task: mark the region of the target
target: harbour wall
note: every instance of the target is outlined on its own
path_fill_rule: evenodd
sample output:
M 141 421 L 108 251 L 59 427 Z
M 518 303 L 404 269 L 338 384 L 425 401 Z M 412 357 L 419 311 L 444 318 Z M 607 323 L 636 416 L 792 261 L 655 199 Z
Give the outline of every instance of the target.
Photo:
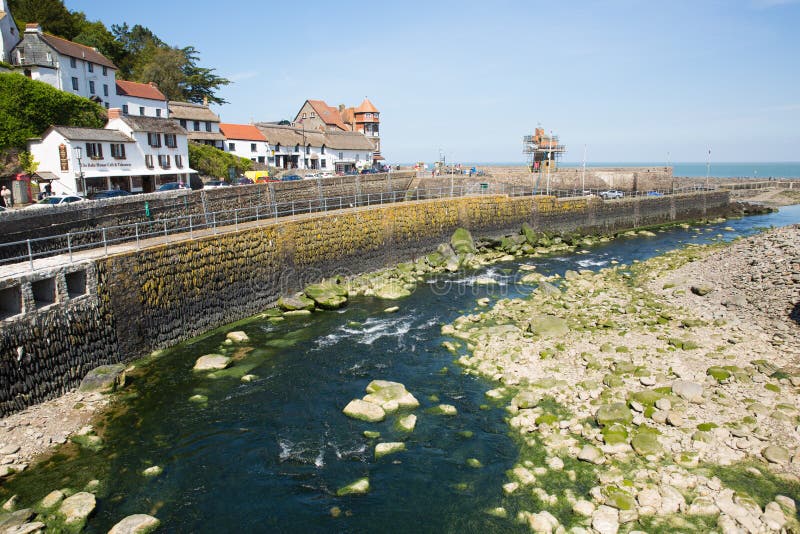
M 78 385 L 86 372 L 100 364 L 127 362 L 264 310 L 284 294 L 300 290 L 307 284 L 332 275 L 359 273 L 407 261 L 432 251 L 459 227 L 469 228 L 475 236 L 497 236 L 518 231 L 525 221 L 537 230 L 555 232 L 609 233 L 638 227 L 726 214 L 730 203 L 726 191 L 628 199 L 606 202 L 593 198 L 576 198 L 484 196 L 410 202 L 300 216 L 233 231 L 125 252 L 88 262 L 0 281 L 0 415 L 5 415 L 59 395 Z

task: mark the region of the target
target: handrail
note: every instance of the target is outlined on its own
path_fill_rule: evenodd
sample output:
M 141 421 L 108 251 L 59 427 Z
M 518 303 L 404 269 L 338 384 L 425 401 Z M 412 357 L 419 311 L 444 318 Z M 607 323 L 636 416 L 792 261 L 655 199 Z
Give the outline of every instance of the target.
M 296 200 L 279 203 L 269 202 L 247 207 L 193 214 L 122 225 L 118 225 L 0 244 L 0 266 L 13 264 L 28 265 L 24 270 L 6 274 L 11 275 L 35 271 L 34 260 L 64 254 L 68 254 L 70 263 L 74 262 L 74 253 L 90 249 L 103 249 L 107 255 L 109 246 L 135 241 L 138 250 L 142 240 L 155 237 L 167 237 L 188 233 L 191 239 L 197 231 L 210 230 L 216 235 L 220 228 L 231 227 L 238 229 L 239 225 L 262 220 L 273 220 L 302 214 L 414 201 L 473 196 L 502 195 L 511 197 L 532 196 L 545 196 L 545 191 L 525 186 L 516 186 L 500 183 L 473 183 L 432 188 L 422 188 L 374 193 L 358 193 L 350 195 Z M 550 191 L 550 196 L 558 198 L 580 198 L 597 196 L 601 190 L 558 189 Z M 624 197 L 659 196 L 705 190 L 702 185 L 673 191 L 655 190 L 644 192 L 626 192 Z M 2 251 L 13 250 L 17 248 L 23 253 L 4 255 Z

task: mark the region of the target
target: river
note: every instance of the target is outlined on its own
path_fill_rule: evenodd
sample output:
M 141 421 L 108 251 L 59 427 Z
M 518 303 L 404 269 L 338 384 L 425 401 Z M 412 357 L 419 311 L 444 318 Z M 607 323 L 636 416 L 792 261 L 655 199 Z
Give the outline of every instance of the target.
M 521 297 L 532 288 L 514 283 L 520 263 L 533 263 L 542 274 L 562 273 L 568 269 L 600 269 L 615 260 L 622 263 L 645 259 L 688 243 L 702 243 L 750 235 L 766 227 L 800 222 L 800 206 L 790 206 L 777 213 L 714 224 L 662 230 L 654 237 L 623 238 L 591 248 L 588 252 L 500 263 L 476 273 L 437 275 L 420 284 L 411 297 L 397 302 L 401 310 L 393 314 L 382 311 L 391 303 L 371 298 L 353 298 L 345 309 L 277 322 L 256 318 L 229 326 L 177 346 L 142 366 L 123 393 L 124 403 L 102 420 L 104 447 L 98 451 L 64 449 L 49 461 L 29 469 L 0 488 L 0 496 L 19 494 L 22 505 L 29 505 L 52 490 L 67 487 L 80 489 L 91 479 L 101 480 L 97 511 L 87 524 L 87 532 L 103 532 L 129 514 L 150 513 L 162 520 L 162 532 L 445 532 L 528 531 L 513 521 L 519 498 L 507 499 L 502 491 L 506 471 L 516 462 L 519 449 L 508 433 L 503 406 L 490 403 L 483 393 L 497 385 L 465 374 L 442 344 L 441 326 L 476 308 L 476 298 Z M 373 378 L 400 381 L 421 402 L 416 429 L 407 436 L 397 433 L 391 416 L 381 423 L 366 423 L 347 418 L 341 411 L 351 399 L 363 396 L 365 387 Z M 244 330 L 251 340 L 234 366 L 212 378 L 191 371 L 197 357 L 218 351 L 229 330 Z M 336 489 L 366 475 L 372 488 L 367 495 L 335 497 Z M 379 441 L 405 441 L 406 451 L 374 460 L 373 447 Z M 452 418 L 426 412 L 441 402 L 455 406 L 459 414 Z M 498 505 L 508 508 L 509 519 L 494 518 L 485 511 Z M 159 477 L 145 478 L 141 472 L 152 464 L 164 468 Z M 475 285 L 476 276 L 495 278 L 497 285 Z M 363 430 L 381 431 L 380 440 L 364 438 Z M 479 469 L 466 464 L 471 457 L 484 465 Z M 195 395 L 207 396 L 207 403 L 188 400 Z M 257 375 L 252 382 L 241 382 L 243 374 Z

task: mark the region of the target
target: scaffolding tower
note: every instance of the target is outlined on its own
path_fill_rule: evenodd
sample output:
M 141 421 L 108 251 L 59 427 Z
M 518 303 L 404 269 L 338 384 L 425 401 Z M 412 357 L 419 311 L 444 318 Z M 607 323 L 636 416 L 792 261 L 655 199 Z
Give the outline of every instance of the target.
M 545 134 L 544 129 L 537 127 L 534 135 L 527 135 L 523 137 L 523 152 L 526 156 L 529 170 L 532 173 L 547 171 L 556 171 L 558 162 L 566 151 L 566 147 L 559 143 L 559 139 L 551 133 L 549 135 Z

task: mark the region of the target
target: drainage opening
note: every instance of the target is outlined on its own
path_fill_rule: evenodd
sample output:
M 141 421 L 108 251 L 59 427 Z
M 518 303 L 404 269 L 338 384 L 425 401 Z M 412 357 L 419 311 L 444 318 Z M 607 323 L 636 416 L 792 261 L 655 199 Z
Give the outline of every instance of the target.
M 20 314 L 22 310 L 22 302 L 20 285 L 0 289 L 0 321 Z
M 30 283 L 36 308 L 40 308 L 51 305 L 56 302 L 56 289 L 55 278 L 47 278 Z
M 69 298 L 75 298 L 87 294 L 87 275 L 85 270 L 68 273 L 65 275 L 67 291 Z

